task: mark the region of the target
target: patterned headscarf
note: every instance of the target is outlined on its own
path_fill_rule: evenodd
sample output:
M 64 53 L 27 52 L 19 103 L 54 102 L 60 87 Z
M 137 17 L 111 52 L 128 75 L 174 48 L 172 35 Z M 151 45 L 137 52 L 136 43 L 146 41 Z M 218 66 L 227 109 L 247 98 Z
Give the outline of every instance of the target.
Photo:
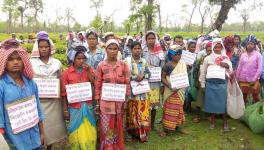
M 54 54 L 55 52 L 55 47 L 52 41 L 49 37 L 49 34 L 45 31 L 41 31 L 37 33 L 37 39 L 34 44 L 32 52 L 31 57 L 40 57 L 38 46 L 38 41 L 41 40 L 45 40 L 50 42 L 51 48 L 50 46 L 51 50 L 51 54 Z
M 68 63 L 71 64 L 73 63 L 75 58 L 77 54 L 77 53 L 81 52 L 86 56 L 84 57 L 88 58 L 88 54 L 86 53 L 87 49 L 82 45 L 78 45 L 75 47 L 70 49 L 67 55 Z
M 234 40 L 233 36 L 228 36 L 224 38 L 224 48 L 225 46 L 227 56 L 231 59 L 232 57 L 232 50 L 234 46 Z
M 245 47 L 246 47 L 249 42 L 251 42 L 255 44 L 256 46 L 258 43 L 258 42 L 257 38 L 253 35 L 248 35 L 248 37 L 243 41 L 242 46 Z
M 223 42 L 221 38 L 214 38 L 212 42 L 212 55 L 216 64 L 219 65 L 222 61 L 229 60 L 229 58 L 226 54 L 226 50 L 225 50 Z M 214 48 L 217 44 L 221 44 L 222 46 L 222 50 L 220 56 L 218 56 L 218 55 L 214 53 Z
M 14 39 L 9 39 L 4 41 L 3 41 L 1 45 L 2 47 L 0 50 L 0 77 L 2 77 L 5 72 L 6 65 L 8 58 L 12 53 L 17 52 L 20 57 L 21 58 L 24 65 L 23 73 L 28 79 L 32 79 L 33 77 L 33 71 L 32 66 L 29 59 L 28 54 L 26 49 L 20 46 L 18 41 Z
M 182 48 L 183 50 L 182 46 L 178 45 L 172 45 L 169 50 L 168 53 L 168 61 L 171 61 L 172 60 L 172 56 L 179 55 L 183 54 L 182 53 Z
M 152 53 L 159 57 L 161 60 L 164 60 L 164 56 L 162 47 L 160 45 L 160 43 L 159 43 L 157 34 L 153 31 L 147 31 L 143 38 L 141 39 L 143 39 L 142 42 L 142 49 L 148 48 L 147 47 L 147 36 L 151 34 L 155 34 L 154 35 L 156 39 L 154 45 L 154 47 Z

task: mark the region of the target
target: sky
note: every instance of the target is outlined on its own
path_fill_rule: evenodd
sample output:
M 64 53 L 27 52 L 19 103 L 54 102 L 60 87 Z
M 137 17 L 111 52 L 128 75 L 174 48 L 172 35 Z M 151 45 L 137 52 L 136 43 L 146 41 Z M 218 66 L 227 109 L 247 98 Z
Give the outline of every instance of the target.
M 43 0 L 44 4 L 44 13 L 39 15 L 39 21 L 53 22 L 55 20 L 56 9 L 59 15 L 65 16 L 65 9 L 68 7 L 72 9 L 74 18 L 82 25 L 88 26 L 95 15 L 95 10 L 90 8 L 91 4 L 90 4 L 89 0 Z M 164 23 L 168 15 L 169 17 L 169 21 L 172 25 L 175 24 L 179 25 L 184 23 L 184 18 L 188 18 L 186 13 L 182 11 L 182 5 L 187 4 L 188 6 L 185 11 L 191 12 L 192 7 L 191 4 L 191 0 L 155 0 L 160 3 L 161 9 L 162 22 Z M 104 4 L 100 12 L 103 17 L 111 15 L 114 10 L 116 10 L 114 14 L 111 16 L 114 21 L 117 25 L 122 25 L 122 22 L 131 14 L 129 9 L 130 5 L 130 0 L 104 0 Z M 242 20 L 239 14 L 239 10 L 246 7 L 250 5 L 250 1 L 251 2 L 255 0 L 248 0 L 241 4 L 237 5 L 237 9 L 231 9 L 228 18 L 227 23 L 242 22 Z M 264 21 L 264 15 L 259 15 L 264 13 L 264 9 L 259 9 L 251 12 L 249 22 L 258 21 Z M 193 23 L 200 23 L 201 18 L 197 8 L 193 17 Z M 7 19 L 7 15 L 0 10 L 0 20 L 3 21 Z M 212 10 L 216 11 L 221 7 L 217 6 L 213 6 Z M 210 17 L 207 17 L 206 21 L 207 25 L 210 21 Z M 0 4 L 2 7 L 3 0 L 0 0 Z

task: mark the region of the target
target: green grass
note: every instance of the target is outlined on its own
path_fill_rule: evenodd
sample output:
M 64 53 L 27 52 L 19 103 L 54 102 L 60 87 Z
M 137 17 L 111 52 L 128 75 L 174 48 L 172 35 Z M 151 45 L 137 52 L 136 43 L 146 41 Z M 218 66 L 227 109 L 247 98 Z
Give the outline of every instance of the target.
M 150 133 L 148 142 L 144 143 L 138 142 L 132 142 L 126 143 L 125 149 L 130 150 L 191 150 L 264 150 L 264 134 L 260 135 L 252 133 L 249 128 L 244 125 L 244 124 L 237 120 L 229 119 L 228 122 L 230 126 L 231 131 L 227 133 L 223 133 L 222 126 L 222 118 L 217 119 L 216 129 L 213 130 L 209 129 L 209 122 L 206 118 L 208 117 L 203 116 L 203 120 L 199 123 L 193 123 L 192 120 L 193 115 L 190 114 L 186 116 L 186 123 L 182 127 L 186 129 L 189 133 L 188 135 L 184 135 L 177 133 L 172 133 L 163 138 L 159 137 L 157 133 L 153 131 Z M 162 128 L 161 124 L 156 124 L 157 129 L 161 129 Z M 161 114 L 161 110 L 159 110 L 159 117 Z

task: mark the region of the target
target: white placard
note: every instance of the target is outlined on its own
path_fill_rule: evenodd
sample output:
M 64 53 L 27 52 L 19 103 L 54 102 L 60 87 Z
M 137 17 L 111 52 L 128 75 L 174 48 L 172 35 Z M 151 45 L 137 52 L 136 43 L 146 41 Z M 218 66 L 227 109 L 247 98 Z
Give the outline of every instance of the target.
M 150 82 L 157 82 L 161 81 L 161 67 L 149 67 L 149 70 L 151 74 L 149 81 Z
M 131 81 L 131 84 L 130 82 L 132 89 L 132 93 L 135 95 L 146 93 L 147 93 L 151 90 L 150 89 L 149 83 L 147 79 L 142 80 L 141 82 Z
M 121 102 L 125 101 L 126 91 L 126 85 L 124 84 L 119 84 L 107 83 L 103 83 L 102 92 L 102 94 L 101 99 L 107 101 L 121 101 Z
M 218 65 L 209 65 L 207 69 L 206 79 L 207 77 L 207 79 L 212 78 L 222 79 L 225 80 L 225 68 L 222 67 Z
M 181 60 L 183 61 L 188 65 L 193 65 L 195 60 L 196 60 L 196 56 L 197 54 L 196 53 L 192 53 L 185 50 L 182 51 Z
M 16 134 L 31 128 L 35 126 L 39 121 L 38 111 L 37 109 L 37 105 L 36 101 L 35 96 L 30 96 L 32 97 L 27 97 L 27 98 L 16 101 L 10 104 L 7 104 L 6 107 L 8 114 L 9 119 L 11 124 L 12 131 L 15 135 Z
M 66 87 L 67 99 L 69 103 L 75 103 L 84 101 L 88 101 L 92 100 L 92 94 L 91 83 L 89 82 L 84 82 L 82 83 L 70 84 L 66 85 Z
M 42 98 L 59 98 L 60 96 L 60 81 L 59 79 L 37 78 L 32 79 L 35 81 L 38 87 L 39 97 Z
M 189 86 L 189 81 L 187 72 L 185 73 L 174 74 L 170 75 L 170 79 L 172 88 L 181 89 L 179 88 L 184 88 Z

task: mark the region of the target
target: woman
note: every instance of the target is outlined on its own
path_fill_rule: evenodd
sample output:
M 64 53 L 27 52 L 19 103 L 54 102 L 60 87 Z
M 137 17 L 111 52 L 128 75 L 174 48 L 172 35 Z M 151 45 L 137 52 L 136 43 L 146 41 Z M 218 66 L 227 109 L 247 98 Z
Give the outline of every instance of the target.
M 172 75 L 183 73 L 187 73 L 187 68 L 185 62 L 181 61 L 182 47 L 177 45 L 173 45 L 169 51 L 168 53 L 168 57 L 170 61 L 163 66 L 162 71 L 162 81 L 165 86 L 164 97 L 165 103 L 164 101 L 163 114 L 163 127 L 165 132 L 161 132 L 159 136 L 165 136 L 167 132 L 174 131 L 179 131 L 184 134 L 188 133 L 184 130 L 179 128 L 179 126 L 185 122 L 185 118 L 183 109 L 184 101 L 184 94 L 185 88 L 180 88 L 178 89 L 172 88 L 170 78 L 171 74 Z
M 193 75 L 195 83 L 195 87 L 197 91 L 196 104 L 196 112 L 197 110 L 195 117 L 193 118 L 193 122 L 195 123 L 199 123 L 200 121 L 200 116 L 201 108 L 203 108 L 204 98 L 204 93 L 202 91 L 201 84 L 199 83 L 200 79 L 199 77 L 200 77 L 201 70 L 205 57 L 209 56 L 212 52 L 212 43 L 211 41 L 207 43 L 205 47 L 206 53 L 202 55 L 199 59 L 197 59 L 194 65 L 194 71 Z
M 158 42 L 156 34 L 152 31 L 148 31 L 144 37 L 143 40 L 144 40 L 143 43 L 144 43 L 142 47 L 143 47 L 143 58 L 146 59 L 150 69 L 150 71 L 154 69 L 160 69 L 161 71 L 161 68 L 164 64 L 164 55 L 163 51 Z M 162 82 L 153 80 L 155 81 L 150 80 L 150 87 L 151 91 L 148 93 L 148 97 L 150 102 L 151 116 L 151 130 L 154 130 L 154 125 L 156 113 L 156 109 L 158 109 L 160 105 L 161 85 L 161 83 Z
M 147 141 L 147 136 L 150 129 L 149 122 L 149 102 L 147 98 L 147 94 L 145 93 L 137 95 L 134 95 L 132 91 L 129 93 L 131 93 L 128 101 L 128 114 L 127 121 L 128 131 L 130 134 L 135 136 L 139 138 L 141 142 L 143 142 Z M 130 79 L 131 81 L 140 82 L 145 79 L 147 79 L 150 77 L 150 73 L 148 67 L 148 65 L 145 59 L 140 57 L 142 52 L 141 45 L 139 42 L 133 42 L 131 46 L 132 57 L 127 57 L 126 62 L 128 64 L 131 75 L 130 74 Z
M 93 109 L 91 100 L 84 101 L 72 103 L 68 103 L 66 88 L 66 85 L 89 82 L 93 83 L 93 79 L 94 73 L 92 67 L 91 67 L 85 63 L 87 58 L 86 48 L 83 46 L 78 46 L 69 53 L 72 56 L 68 56 L 71 60 L 72 63 L 69 68 L 66 69 L 61 78 L 62 85 L 61 90 L 61 96 L 63 97 L 64 107 L 64 116 L 67 120 L 70 116 L 70 121 L 68 127 L 69 138 L 68 136 L 71 149 L 82 150 L 90 149 L 95 150 L 96 148 L 96 123 Z
M 25 49 L 19 46 L 19 42 L 13 39 L 10 39 L 3 42 L 0 52 L 1 63 L 0 68 L 0 130 L 0 134 L 3 134 L 11 149 L 32 150 L 41 150 L 44 143 L 44 130 L 42 121 L 44 117 L 43 116 L 41 107 L 38 95 L 38 90 L 37 86 L 33 80 L 33 72 L 31 64 L 28 57 L 28 54 Z M 13 107 L 17 108 L 21 106 L 30 106 L 28 102 L 32 104 L 28 109 L 32 110 L 36 115 L 32 116 L 32 113 L 30 113 L 25 109 L 20 110 L 20 114 L 28 114 L 26 115 L 21 115 L 18 117 L 14 116 L 14 111 L 9 110 Z M 29 122 L 24 122 L 28 119 L 24 120 L 20 119 L 20 118 L 24 118 L 31 117 L 35 118 Z M 15 126 L 17 121 L 19 121 L 27 124 L 23 124 L 27 126 Z M 14 119 L 14 117 L 18 118 L 19 119 Z
M 238 35 L 234 35 L 233 37 L 234 43 L 233 48 L 232 61 L 231 59 L 232 65 L 232 67 L 235 71 L 238 65 L 239 59 L 241 55 L 244 51 L 243 47 L 241 45 L 241 37 Z
M 43 123 L 44 123 L 45 135 L 46 135 L 45 139 L 47 146 L 48 144 L 47 150 L 50 150 L 53 144 L 63 139 L 67 136 L 66 132 L 66 128 L 63 117 L 63 113 L 61 99 L 57 98 L 47 98 L 41 97 L 40 101 L 45 119 Z M 44 32 L 39 32 L 37 35 L 38 52 L 32 52 L 36 55 L 31 56 L 34 57 L 30 60 L 33 67 L 34 74 L 34 78 L 51 79 L 60 79 L 62 65 L 60 61 L 52 57 L 51 56 L 51 46 L 48 33 Z
M 92 67 L 94 69 L 96 69 L 99 63 L 104 60 L 104 53 L 103 49 L 102 49 L 97 46 L 98 44 L 98 36 L 96 32 L 94 31 L 90 31 L 86 33 L 86 37 L 88 45 L 88 49 L 87 51 L 88 55 L 86 63 Z
M 237 79 L 239 82 L 240 87 L 243 93 L 243 98 L 246 105 L 247 101 L 248 94 L 252 94 L 254 101 L 257 102 L 261 99 L 259 98 L 260 90 L 260 85 L 259 80 L 261 75 L 262 67 L 262 58 L 261 54 L 257 51 L 256 50 L 257 40 L 255 36 L 254 35 L 250 35 L 245 39 L 244 43 L 246 46 L 246 51 L 241 55 L 236 74 Z
M 234 40 L 233 36 L 226 36 L 224 39 L 223 44 L 224 42 L 224 47 L 226 51 L 226 55 L 228 56 L 230 60 L 232 60 L 233 50 L 234 44 Z
M 212 43 L 212 54 L 211 54 L 205 58 L 203 64 L 200 75 L 201 81 L 201 85 L 202 89 L 205 93 L 204 106 L 204 111 L 211 114 L 211 120 L 210 129 L 215 129 L 215 114 L 223 114 L 223 128 L 224 132 L 225 132 L 229 131 L 229 127 L 227 123 L 226 105 L 227 101 L 227 79 L 226 75 L 230 75 L 230 73 L 232 70 L 232 65 L 228 57 L 225 53 L 224 45 L 223 44 L 222 39 L 218 38 L 215 38 Z M 222 76 L 216 77 L 215 75 L 211 76 L 211 75 L 214 71 L 210 72 L 212 67 L 212 69 L 217 67 L 222 73 Z
M 99 101 L 100 111 L 100 150 L 111 149 L 117 149 L 124 150 L 123 125 L 123 118 L 124 112 L 123 108 L 124 102 L 120 101 L 107 101 L 101 98 L 102 88 L 104 83 L 121 84 L 126 85 L 126 96 L 128 96 L 130 87 L 129 82 L 129 71 L 127 66 L 124 62 L 117 60 L 118 51 L 120 47 L 117 41 L 113 39 L 109 39 L 106 44 L 106 49 L 107 59 L 100 63 L 97 68 L 97 77 L 95 87 L 95 100 Z
M 128 36 L 126 39 L 126 40 L 123 53 L 123 59 L 128 58 L 126 57 L 131 57 L 131 48 L 130 48 L 133 41 L 133 37 L 132 36 Z

